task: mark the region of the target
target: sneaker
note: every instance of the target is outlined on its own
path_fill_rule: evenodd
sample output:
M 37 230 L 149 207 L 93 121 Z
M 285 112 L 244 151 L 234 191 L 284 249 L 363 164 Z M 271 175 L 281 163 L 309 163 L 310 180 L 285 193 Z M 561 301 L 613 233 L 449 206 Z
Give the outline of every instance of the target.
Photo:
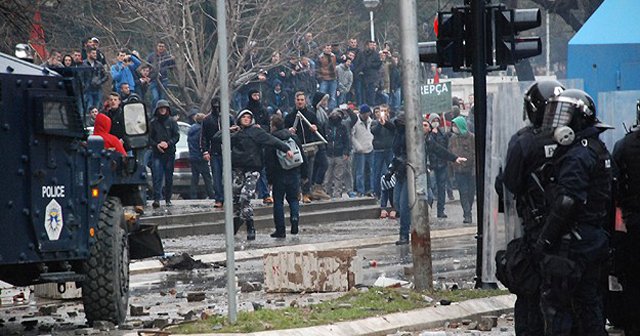
M 165 203 L 167 207 L 169 207 L 173 205 L 171 201 L 172 200 L 167 200 Z
M 350 192 L 347 192 L 348 197 L 351 198 L 355 198 L 357 195 L 358 194 L 353 191 L 348 191 Z
M 382 209 L 380 213 L 380 217 L 378 218 L 383 219 L 384 219 L 388 217 L 389 214 L 388 213 L 385 209 Z
M 467 217 L 464 217 L 463 222 L 464 224 L 468 224 L 473 222 L 472 221 L 471 218 Z
M 275 238 L 286 238 L 286 232 L 280 232 L 276 231 L 270 235 L 270 237 Z
M 403 245 L 407 245 L 409 242 L 409 240 L 405 238 L 403 238 L 395 242 L 395 245 L 399 246 Z
M 296 223 L 296 225 L 292 225 L 291 228 L 290 233 L 294 235 L 297 235 L 299 232 L 299 227 Z
M 216 201 L 214 204 L 214 208 L 223 208 L 223 203 L 219 201 Z
M 155 209 L 160 207 L 160 205 L 159 201 L 155 201 L 152 203 L 152 207 Z
M 274 202 L 272 197 L 268 196 L 264 198 L 263 199 L 263 204 L 270 205 L 268 204 L 273 204 Z
M 448 218 L 448 216 L 446 214 L 442 213 L 440 214 L 439 215 L 438 213 L 437 218 Z

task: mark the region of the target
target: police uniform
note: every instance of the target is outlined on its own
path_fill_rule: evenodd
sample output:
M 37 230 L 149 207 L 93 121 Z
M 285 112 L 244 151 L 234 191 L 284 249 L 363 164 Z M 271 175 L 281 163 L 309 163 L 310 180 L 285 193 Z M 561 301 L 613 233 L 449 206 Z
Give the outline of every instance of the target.
M 501 196 L 503 186 L 515 196 L 517 215 L 523 220 L 524 237 L 511 240 L 504 254 L 508 256 L 497 263 L 503 274 L 509 271 L 509 278 L 499 277 L 509 290 L 517 295 L 514 311 L 516 335 L 542 335 L 544 328 L 539 302 L 540 295 L 540 275 L 531 251 L 537 239 L 539 230 L 544 223 L 546 206 L 544 189 L 541 175 L 544 164 L 550 160 L 557 145 L 549 132 L 541 128 L 545 107 L 549 98 L 555 97 L 563 91 L 564 87 L 557 81 L 550 80 L 534 82 L 524 94 L 524 111 L 532 125 L 525 126 L 513 135 L 509 142 L 504 169 L 496 180 L 496 190 Z
M 610 154 L 598 136 L 603 131 L 595 115 L 595 103 L 584 91 L 572 89 L 564 92 L 550 101 L 546 111 L 543 126 L 554 127 L 554 138 L 560 145 L 554 152 L 552 182 L 546 189 L 549 199 L 550 209 L 535 246 L 535 252 L 539 255 L 542 275 L 541 306 L 545 323 L 545 335 L 606 335 L 601 282 L 601 275 L 609 253 L 609 238 L 605 228 L 611 212 L 612 188 L 612 162 Z
M 623 301 L 620 308 L 623 314 L 622 326 L 624 327 L 625 335 L 640 335 L 640 312 L 637 308 L 640 301 L 640 255 L 637 251 L 637 245 L 640 240 L 640 129 L 636 125 L 630 133 L 616 143 L 613 152 L 613 158 L 618 171 L 618 191 L 616 196 L 617 204 L 621 209 L 622 215 L 626 230 L 626 234 L 621 234 L 620 240 L 616 242 L 616 258 L 615 262 L 616 268 L 616 275 L 621 283 L 623 292 L 621 296 Z
M 546 207 L 543 186 L 538 177 L 540 169 L 551 159 L 554 150 L 557 146 L 550 134 L 530 125 L 523 128 L 513 135 L 509 143 L 503 174 L 499 178 L 506 188 L 515 195 L 518 216 L 522 218 L 524 231 L 523 242 L 524 246 L 530 247 L 535 243 L 540 229 L 544 221 L 544 211 Z M 541 335 L 543 331 L 543 322 L 542 315 L 539 305 L 539 281 L 532 281 L 527 283 L 513 284 L 510 290 L 518 295 L 514 309 L 516 335 Z M 533 288 L 517 288 L 517 286 L 533 285 Z M 535 178 L 532 174 L 536 174 Z

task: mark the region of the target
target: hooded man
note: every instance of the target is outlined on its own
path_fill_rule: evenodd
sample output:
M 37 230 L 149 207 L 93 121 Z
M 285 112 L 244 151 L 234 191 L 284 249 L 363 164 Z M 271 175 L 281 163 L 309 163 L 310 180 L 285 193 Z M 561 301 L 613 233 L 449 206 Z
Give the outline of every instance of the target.
M 447 218 L 445 212 L 446 191 L 448 176 L 447 161 L 446 161 L 434 154 L 429 156 L 430 166 L 433 169 L 435 176 L 437 207 L 437 218 Z M 436 113 L 433 113 L 429 116 L 428 121 L 432 128 L 430 135 L 432 141 L 447 149 L 449 146 L 449 140 L 442 127 L 440 116 Z
M 373 195 L 374 181 L 375 177 L 373 173 L 373 142 L 374 136 L 371 131 L 372 121 L 370 117 L 372 111 L 368 105 L 364 104 L 360 106 L 360 114 L 352 128 L 351 133 L 351 137 L 354 154 L 355 175 L 356 183 L 356 190 L 360 196 L 364 196 L 365 192 L 369 196 Z M 369 180 L 368 189 L 365 189 L 365 161 L 369 169 Z
M 107 149 L 114 150 L 120 153 L 124 156 L 127 155 L 121 142 L 118 138 L 113 135 L 109 133 L 111 129 L 111 119 L 107 115 L 100 113 L 96 115 L 94 127 L 93 135 L 99 136 L 103 138 L 104 142 L 104 148 Z
M 255 126 L 253 113 L 245 109 L 238 113 L 236 120 L 236 124 L 230 127 L 231 136 L 232 168 L 233 166 L 232 179 L 234 213 L 234 235 L 245 222 L 247 226 L 247 240 L 255 240 L 255 230 L 253 216 L 253 209 L 250 201 L 253 197 L 260 174 L 265 166 L 263 162 L 263 149 L 273 147 L 287 153 L 288 158 L 293 157 L 293 153 L 287 144 L 272 135 L 262 128 Z M 222 131 L 218 131 L 213 139 L 214 143 L 219 145 L 222 141 Z
M 202 130 L 202 123 L 205 118 L 204 114 L 199 112 L 197 108 L 192 108 L 190 116 L 194 122 L 189 129 L 187 141 L 189 150 L 189 159 L 191 166 L 191 177 L 190 196 L 192 200 L 198 198 L 198 187 L 200 174 L 201 174 L 205 184 L 205 190 L 209 199 L 215 199 L 211 173 L 208 162 L 204 158 L 202 154 L 203 151 L 201 146 Z
M 154 200 L 152 204 L 153 208 L 157 208 L 160 206 L 159 201 L 163 195 L 167 206 L 172 206 L 171 201 L 176 144 L 180 137 L 177 122 L 170 117 L 171 113 L 169 103 L 162 99 L 158 101 L 154 110 L 154 118 L 150 124 L 150 129 L 149 142 L 152 149 L 152 153 L 151 157 Z M 164 180 L 164 196 L 163 193 L 163 178 Z
M 211 112 L 204 118 L 202 125 L 201 147 L 203 151 L 202 156 L 205 160 L 210 162 L 212 177 L 213 177 L 214 199 L 215 199 L 214 208 L 223 208 L 224 197 L 222 179 L 222 153 L 221 144 L 213 144 L 213 138 L 217 132 L 221 129 L 222 122 L 220 116 L 220 103 L 219 98 L 215 97 L 211 100 Z M 235 121 L 229 116 L 229 124 L 232 125 Z
M 453 166 L 453 170 L 457 184 L 460 196 L 460 201 L 463 211 L 463 223 L 467 224 L 472 222 L 472 214 L 471 210 L 475 194 L 475 136 L 467 130 L 466 119 L 462 116 L 457 116 L 452 121 L 451 130 L 453 134 L 450 140 L 450 151 L 459 157 L 468 158 L 466 162 Z

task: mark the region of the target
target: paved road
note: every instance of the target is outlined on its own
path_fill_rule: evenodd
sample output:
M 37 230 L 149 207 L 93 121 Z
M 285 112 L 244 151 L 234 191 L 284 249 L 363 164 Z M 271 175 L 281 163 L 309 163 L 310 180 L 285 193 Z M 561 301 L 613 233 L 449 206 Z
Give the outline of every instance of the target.
M 204 310 L 216 313 L 226 314 L 226 268 L 215 268 L 133 274 L 131 278 L 130 304 L 143 309 L 145 316 L 129 316 L 125 327 L 153 327 L 166 322 L 183 320 L 189 313 L 198 314 Z M 273 239 L 268 236 L 270 229 L 260 230 L 256 241 L 248 243 L 240 233 L 236 239 L 236 251 L 244 251 L 305 244 L 316 244 L 365 238 L 380 239 L 386 243 L 358 248 L 358 255 L 363 261 L 363 285 L 371 285 L 382 273 L 387 277 L 406 279 L 405 268 L 411 266 L 411 255 L 409 246 L 398 247 L 392 244 L 398 232 L 398 221 L 390 219 L 367 220 L 307 226 L 302 223 L 301 232 L 297 237 L 290 236 L 285 239 Z M 5 305 L 11 302 L 12 296 L 20 293 L 20 289 L 11 288 L 3 291 L 1 295 L 5 304 L 0 315 L 0 334 L 33 335 L 53 331 L 61 336 L 77 334 L 77 330 L 85 327 L 81 306 L 77 300 L 65 301 L 52 301 L 28 296 L 29 290 L 23 291 L 27 296 L 22 304 Z M 475 263 L 475 240 L 472 233 L 445 239 L 435 239 L 433 243 L 433 261 L 436 286 L 445 287 L 455 285 L 459 287 L 472 286 Z M 223 235 L 203 235 L 164 240 L 166 252 L 170 254 L 188 253 L 194 255 L 221 252 L 225 251 Z M 266 294 L 261 291 L 239 293 L 239 309 L 252 310 L 254 302 L 270 307 L 286 305 L 294 299 L 301 304 L 311 304 L 333 297 L 338 294 L 316 294 L 298 295 Z M 263 283 L 263 267 L 261 259 L 250 259 L 236 262 L 236 273 L 239 283 Z M 446 220 L 433 220 L 432 229 L 450 229 L 462 227 L 462 216 L 459 204 L 451 203 L 450 218 Z M 205 300 L 200 302 L 187 302 L 187 294 L 200 291 L 205 294 Z M 172 210 L 181 211 L 180 205 L 175 205 Z M 375 267 L 369 265 L 370 260 L 376 260 Z M 473 226 L 469 226 L 469 232 L 474 232 Z M 108 333 L 118 335 L 121 331 Z

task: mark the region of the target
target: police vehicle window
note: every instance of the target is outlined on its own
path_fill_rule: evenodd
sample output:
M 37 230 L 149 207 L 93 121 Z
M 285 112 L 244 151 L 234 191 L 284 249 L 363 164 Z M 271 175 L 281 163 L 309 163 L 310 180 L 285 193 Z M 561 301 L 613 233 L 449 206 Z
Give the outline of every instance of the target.
M 51 134 L 72 135 L 77 132 L 82 132 L 83 128 L 82 121 L 80 117 L 74 109 L 72 103 L 65 101 L 42 101 L 42 119 L 44 132 Z

